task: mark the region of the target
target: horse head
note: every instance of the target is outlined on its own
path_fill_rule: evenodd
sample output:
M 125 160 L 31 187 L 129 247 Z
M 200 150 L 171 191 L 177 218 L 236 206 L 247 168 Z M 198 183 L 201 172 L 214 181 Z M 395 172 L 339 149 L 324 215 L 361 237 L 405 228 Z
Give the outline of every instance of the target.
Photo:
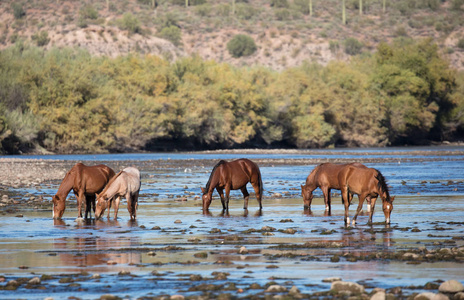
M 101 194 L 96 194 L 96 201 L 95 214 L 95 218 L 97 219 L 101 218 L 103 214 L 108 206 L 108 199 L 105 199 L 105 195 Z
M 65 199 L 63 200 L 62 201 L 58 195 L 56 195 L 52 197 L 53 207 L 53 219 L 61 219 L 64 213 L 65 209 Z
M 212 200 L 212 193 L 208 193 L 208 192 L 205 187 L 204 189 L 202 186 L 201 190 L 202 192 L 203 210 L 208 210 Z
M 304 208 L 310 208 L 312 202 L 313 196 L 312 190 L 306 185 L 301 185 L 301 191 L 303 199 L 304 204 Z
M 382 201 L 382 205 L 384 214 L 385 216 L 386 224 L 390 224 L 390 218 L 391 212 L 393 209 L 393 202 L 395 198 L 394 196 L 390 198 L 390 200 L 389 202 L 387 198 L 385 201 Z

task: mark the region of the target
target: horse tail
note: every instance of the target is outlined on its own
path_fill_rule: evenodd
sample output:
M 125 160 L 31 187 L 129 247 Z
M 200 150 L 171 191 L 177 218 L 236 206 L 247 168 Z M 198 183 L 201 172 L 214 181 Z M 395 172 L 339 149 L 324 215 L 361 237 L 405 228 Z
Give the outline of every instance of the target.
M 377 173 L 378 174 L 374 177 L 378 180 L 377 188 L 378 186 L 378 189 L 386 194 L 386 200 L 389 201 L 390 201 L 389 189 L 388 188 L 385 177 L 382 174 L 379 170 L 375 169 L 375 170 Z
M 213 176 L 217 168 L 221 165 L 225 164 L 227 162 L 224 160 L 220 160 L 213 168 L 212 170 L 209 178 L 205 188 L 206 191 L 209 191 Z
M 259 181 L 259 192 L 261 197 L 263 197 L 263 185 L 261 173 L 259 167 L 257 167 L 258 171 Z

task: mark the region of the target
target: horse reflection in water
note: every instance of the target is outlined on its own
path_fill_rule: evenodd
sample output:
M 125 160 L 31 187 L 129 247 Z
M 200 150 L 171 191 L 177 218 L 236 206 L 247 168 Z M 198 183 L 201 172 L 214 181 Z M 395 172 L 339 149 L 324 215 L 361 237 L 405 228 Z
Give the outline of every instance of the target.
M 105 271 L 108 265 L 129 265 L 140 264 L 142 260 L 140 253 L 135 253 L 131 251 L 124 251 L 111 253 L 109 249 L 115 250 L 122 249 L 133 249 L 140 245 L 139 238 L 134 236 L 126 237 L 120 237 L 114 238 L 101 236 L 97 236 L 74 237 L 72 238 L 64 237 L 54 240 L 54 248 L 64 267 L 76 267 L 101 266 L 101 271 Z M 83 228 L 103 229 L 104 228 L 120 228 L 121 224 L 117 221 L 109 220 L 105 222 L 96 220 L 78 224 Z M 64 231 L 69 229 L 64 221 L 60 220 L 55 220 L 54 224 L 57 226 L 63 226 Z M 133 221 L 129 221 L 127 227 L 137 226 Z

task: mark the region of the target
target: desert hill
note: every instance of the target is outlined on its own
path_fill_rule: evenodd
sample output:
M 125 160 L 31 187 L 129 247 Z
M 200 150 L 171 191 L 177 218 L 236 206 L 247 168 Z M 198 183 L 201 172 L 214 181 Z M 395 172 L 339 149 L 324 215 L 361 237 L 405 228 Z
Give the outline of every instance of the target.
M 236 65 L 260 65 L 278 70 L 300 65 L 304 61 L 314 61 L 323 64 L 335 59 L 348 60 L 352 55 L 374 51 L 378 43 L 404 37 L 421 38 L 432 37 L 439 46 L 442 53 L 455 69 L 464 69 L 464 0 L 427 0 L 385 1 L 385 9 L 381 0 L 346 0 L 346 25 L 342 21 L 342 0 L 313 1 L 305 0 L 190 0 L 187 7 L 185 0 L 127 0 L 121 1 L 99 0 L 95 1 L 73 0 L 68 1 L 42 0 L 14 1 L 0 1 L 0 50 L 20 42 L 29 42 L 48 49 L 55 47 L 78 47 L 86 49 L 92 54 L 114 56 L 136 53 L 159 55 L 171 60 L 184 56 L 198 55 L 204 59 Z M 257 50 L 252 55 L 235 58 L 228 51 L 227 44 L 235 34 L 246 34 L 256 42 Z M 347 41 L 354 42 L 355 49 L 348 48 Z M 308 9 L 312 1 L 312 15 Z

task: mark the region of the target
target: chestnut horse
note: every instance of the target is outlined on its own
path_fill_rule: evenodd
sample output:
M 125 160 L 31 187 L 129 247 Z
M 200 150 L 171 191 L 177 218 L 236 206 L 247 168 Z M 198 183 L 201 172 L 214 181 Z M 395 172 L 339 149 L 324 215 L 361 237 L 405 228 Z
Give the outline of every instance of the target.
M 223 208 L 223 210 L 228 210 L 229 206 L 229 198 L 230 190 L 235 190 L 240 189 L 244 198 L 244 210 L 248 207 L 249 194 L 246 188 L 247 183 L 250 182 L 254 189 L 260 209 L 262 209 L 262 203 L 263 185 L 259 167 L 253 162 L 247 159 L 240 159 L 229 162 L 222 160 L 215 165 L 211 173 L 205 188 L 200 188 L 203 194 L 202 198 L 203 202 L 203 210 L 208 210 L 212 200 L 212 194 L 215 188 L 220 196 Z M 224 188 L 225 190 L 225 197 L 224 194 Z
M 127 201 L 127 208 L 132 221 L 136 219 L 136 212 L 138 205 L 138 198 L 141 185 L 140 174 L 139 169 L 132 167 L 127 167 L 114 176 L 108 183 L 101 193 L 97 195 L 97 201 L 95 213 L 95 218 L 98 219 L 102 216 L 106 208 L 108 208 L 108 219 L 110 216 L 110 209 L 113 201 L 115 202 L 114 211 L 114 219 L 117 219 L 117 215 L 119 207 L 120 199 L 123 195 Z
M 323 163 L 314 168 L 312 172 L 308 176 L 306 180 L 306 184 L 301 186 L 303 200 L 305 209 L 310 209 L 313 197 L 313 191 L 318 187 L 322 190 L 324 198 L 325 206 L 325 211 L 330 211 L 331 207 L 331 189 L 341 189 L 339 182 L 338 176 L 341 170 L 345 167 L 349 165 L 360 168 L 367 168 L 366 166 L 360 163 L 340 164 L 327 163 Z M 368 201 L 368 211 L 370 211 L 370 201 Z
M 77 199 L 78 207 L 78 218 L 82 218 L 82 206 L 85 197 L 86 203 L 85 219 L 87 218 L 92 206 L 95 212 L 95 193 L 102 191 L 107 183 L 116 174 L 112 169 L 105 165 L 87 166 L 81 163 L 76 163 L 67 173 L 61 183 L 56 194 L 52 197 L 53 205 L 53 219 L 61 219 L 64 213 L 66 197 L 72 189 Z
M 342 196 L 342 200 L 345 207 L 345 226 L 349 225 L 350 221 L 348 215 L 349 206 L 353 197 L 353 194 L 357 194 L 359 198 L 359 204 L 355 215 L 353 218 L 353 226 L 356 222 L 356 218 L 362 209 L 363 200 L 368 196 L 371 200 L 371 209 L 368 224 L 371 224 L 377 197 L 380 196 L 382 200 L 382 206 L 385 217 L 386 224 L 390 224 L 390 217 L 393 206 L 394 197 L 390 197 L 389 191 L 384 177 L 379 170 L 371 168 L 359 168 L 348 165 L 341 170 L 339 174 L 339 178 Z

